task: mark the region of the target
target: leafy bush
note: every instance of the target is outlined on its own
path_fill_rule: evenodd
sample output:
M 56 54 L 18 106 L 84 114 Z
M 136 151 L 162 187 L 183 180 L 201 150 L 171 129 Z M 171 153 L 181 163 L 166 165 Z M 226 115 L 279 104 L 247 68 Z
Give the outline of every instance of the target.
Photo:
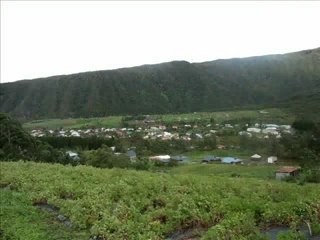
M 131 162 L 129 158 L 125 155 L 122 154 L 118 155 L 113 154 L 110 148 L 106 146 L 104 146 L 96 150 L 88 151 L 83 152 L 83 156 L 85 164 L 90 165 L 95 167 L 106 168 L 111 168 L 115 167 L 122 168 L 127 168 L 131 166 Z
M 307 240 L 307 237 L 302 233 L 298 231 L 288 231 L 290 232 L 279 233 L 277 237 L 277 240 Z
M 219 240 L 230 239 L 252 239 L 252 240 L 256 239 L 259 234 L 258 228 L 256 227 L 255 220 L 253 215 L 249 213 L 233 213 L 232 215 L 228 216 L 218 224 L 209 229 L 207 233 L 205 234 L 204 239 L 215 239 Z
M 23 129 L 20 123 L 12 118 L 5 114 L 0 113 L 0 147 L 1 145 L 0 154 L 0 160 L 5 161 L 16 161 L 17 159 L 30 160 L 40 162 L 63 163 L 69 163 L 69 160 L 66 155 L 62 152 L 53 148 L 53 147 L 48 144 L 41 141 L 33 137 Z

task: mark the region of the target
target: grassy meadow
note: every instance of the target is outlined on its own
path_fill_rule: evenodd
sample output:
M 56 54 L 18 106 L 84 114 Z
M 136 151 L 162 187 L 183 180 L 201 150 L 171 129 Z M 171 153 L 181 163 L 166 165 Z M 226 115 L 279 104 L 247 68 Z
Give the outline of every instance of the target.
M 111 117 L 97 118 L 81 118 L 57 119 L 53 119 L 35 120 L 28 122 L 24 123 L 23 126 L 24 128 L 28 129 L 45 128 L 49 129 L 66 128 L 70 128 L 77 129 L 81 128 L 100 127 L 108 127 L 110 128 L 115 127 L 119 127 L 121 123 L 121 116 L 109 116 Z
M 169 173 L 175 175 L 175 174 L 208 176 L 236 177 L 247 178 L 255 178 L 268 180 L 272 180 L 275 176 L 275 171 L 280 167 L 273 165 L 269 166 L 267 165 L 249 166 L 235 165 L 214 163 L 212 164 L 188 164 L 174 168 L 170 169 Z
M 187 152 L 182 155 L 184 155 L 190 158 L 193 162 L 198 163 L 202 161 L 205 156 L 211 155 L 215 156 L 224 157 L 230 156 L 231 157 L 236 157 L 245 160 L 245 159 L 249 159 L 252 154 L 252 151 L 248 151 L 241 149 L 227 149 L 229 150 L 221 149 L 213 149 L 215 150 L 206 151 L 196 150 Z
M 294 116 L 279 108 L 269 108 L 271 109 L 255 110 L 237 110 L 231 111 L 209 112 L 201 112 L 181 114 L 175 114 L 153 115 L 149 116 L 157 122 L 166 124 L 167 123 L 171 123 L 183 121 L 187 122 L 191 122 L 199 120 L 208 121 L 213 118 L 216 123 L 220 123 L 230 121 L 237 121 L 243 119 L 249 121 L 269 123 L 273 123 L 286 124 L 290 123 L 294 120 Z M 23 124 L 24 128 L 30 129 L 43 128 L 53 129 L 60 128 L 75 128 L 104 127 L 109 128 L 121 126 L 121 122 L 122 116 L 108 116 L 110 117 L 94 118 L 86 118 L 52 119 L 34 120 Z M 267 113 L 261 113 L 261 111 L 265 112 Z
M 251 110 L 237 110 L 229 111 L 207 112 L 200 112 L 181 114 L 174 114 L 154 115 L 154 118 L 166 122 L 188 121 L 207 120 L 214 119 L 216 123 L 220 123 L 228 121 L 232 121 L 242 119 L 248 119 L 256 121 L 284 123 L 293 121 L 293 116 L 281 109 L 277 108 L 267 108 L 269 109 Z

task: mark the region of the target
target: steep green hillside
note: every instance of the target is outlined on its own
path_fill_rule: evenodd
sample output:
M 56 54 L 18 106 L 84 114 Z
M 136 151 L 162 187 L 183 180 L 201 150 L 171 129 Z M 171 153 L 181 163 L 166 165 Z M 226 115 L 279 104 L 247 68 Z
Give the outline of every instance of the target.
M 315 91 L 308 94 L 303 95 L 295 96 L 285 101 L 286 102 L 282 104 L 282 107 L 287 109 L 290 113 L 296 116 L 296 118 L 305 119 L 309 119 L 318 122 L 320 122 L 320 89 L 316 89 Z
M 95 117 L 129 114 L 144 114 L 188 112 L 199 111 L 211 111 L 220 109 L 258 105 L 275 105 L 296 96 L 305 95 L 320 88 L 320 48 L 316 49 L 281 55 L 274 55 L 239 59 L 219 60 L 202 63 L 190 63 L 183 61 L 166 63 L 154 65 L 146 65 L 138 67 L 114 70 L 90 72 L 25 81 L 1 84 L 0 101 L 0 111 L 9 112 L 18 117 L 31 119 L 40 118 Z
M 253 173 L 249 166 L 243 166 L 240 177 L 202 176 L 190 172 L 186 175 L 143 172 L 128 170 L 113 169 L 109 170 L 83 166 L 76 167 L 28 162 L 2 162 L 0 179 L 1 207 L 0 234 L 8 239 L 80 239 L 99 239 L 151 239 L 155 240 L 166 239 L 174 240 L 181 239 L 214 239 L 234 239 L 249 240 L 268 239 L 258 235 L 266 229 L 277 226 L 290 226 L 292 230 L 308 221 L 314 234 L 319 234 L 320 226 L 320 187 L 315 184 L 300 185 L 272 180 L 266 180 L 242 177 L 245 171 Z M 36 211 L 38 207 L 51 215 L 51 221 L 46 221 L 44 215 Z M 298 232 L 290 232 L 291 236 L 282 239 L 305 239 L 297 236 Z M 56 226 L 52 226 L 52 218 L 56 220 Z M 227 166 L 231 168 L 236 166 Z

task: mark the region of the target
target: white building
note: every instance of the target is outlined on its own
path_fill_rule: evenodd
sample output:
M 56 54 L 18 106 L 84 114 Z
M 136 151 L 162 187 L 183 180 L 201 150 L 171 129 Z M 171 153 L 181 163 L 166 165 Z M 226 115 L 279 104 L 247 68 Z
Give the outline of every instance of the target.
M 149 157 L 149 160 L 154 161 L 162 162 L 165 163 L 169 162 L 171 157 L 168 155 L 157 155 L 159 156 L 155 156 Z
M 272 164 L 273 163 L 274 163 L 278 160 L 276 156 L 270 156 L 267 158 L 267 162 Z
M 275 127 L 267 127 L 267 128 L 262 130 L 262 133 L 267 134 L 278 135 L 279 133 Z
M 261 131 L 261 129 L 257 128 L 247 128 L 247 132 L 260 133 Z
M 76 161 L 80 160 L 80 158 L 78 154 L 78 153 L 71 151 L 67 151 L 66 153 L 72 160 Z
M 71 131 L 71 136 L 76 137 L 80 137 L 80 134 L 76 131 Z
M 263 157 L 259 156 L 261 155 L 255 154 L 250 157 L 252 160 L 259 160 Z

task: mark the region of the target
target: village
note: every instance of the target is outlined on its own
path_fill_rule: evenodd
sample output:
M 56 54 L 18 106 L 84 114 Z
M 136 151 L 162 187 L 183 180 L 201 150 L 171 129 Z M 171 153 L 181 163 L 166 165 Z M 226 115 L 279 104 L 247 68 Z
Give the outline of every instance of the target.
M 216 140 L 215 144 L 215 148 L 222 151 L 218 156 L 205 151 L 199 156 L 195 158 L 187 154 L 179 152 L 175 154 L 171 154 L 165 151 L 160 154 L 153 154 L 146 156 L 142 156 L 136 153 L 136 146 L 128 146 L 127 150 L 121 152 L 116 151 L 116 147 L 110 146 L 112 153 L 117 156 L 121 155 L 125 155 L 133 162 L 139 157 L 147 158 L 152 162 L 166 165 L 170 163 L 179 164 L 210 164 L 214 163 L 239 165 L 276 164 L 279 158 L 273 154 L 267 155 L 252 151 L 252 155 L 244 157 L 238 156 L 227 150 L 234 149 L 239 149 L 240 147 L 233 144 L 229 144 L 224 140 L 231 136 L 234 138 L 244 138 L 248 139 L 252 138 L 264 140 L 275 139 L 279 139 L 284 135 L 292 135 L 294 132 L 290 125 L 281 125 L 270 123 L 256 123 L 252 124 L 248 123 L 236 124 L 226 123 L 220 124 L 216 123 L 214 124 L 199 121 L 195 123 L 179 122 L 175 122 L 170 124 L 158 123 L 154 121 L 148 121 L 143 124 L 139 124 L 127 127 L 116 128 L 96 127 L 76 129 L 61 128 L 57 129 L 34 129 L 30 130 L 31 135 L 35 137 L 82 138 L 95 137 L 105 139 L 129 139 L 138 136 L 144 140 L 154 142 L 161 141 L 165 142 L 176 141 L 188 142 L 191 152 L 194 148 L 193 143 L 202 141 L 213 138 Z M 298 168 L 290 167 L 292 168 L 279 169 L 276 179 L 279 179 L 296 174 Z M 76 161 L 80 159 L 79 153 L 73 149 L 67 149 L 66 153 L 68 154 L 70 158 Z
M 201 125 L 197 124 L 193 125 L 189 124 L 168 126 L 164 125 L 158 125 L 133 128 L 103 128 L 105 127 L 98 128 L 76 129 L 57 129 L 53 130 L 41 129 L 34 129 L 30 131 L 31 135 L 35 137 L 43 137 L 47 136 L 62 137 L 87 137 L 94 136 L 109 139 L 113 137 L 128 138 L 135 134 L 143 135 L 143 139 L 160 140 L 164 141 L 173 139 L 189 141 L 193 139 L 202 139 L 205 137 L 209 137 L 213 135 L 223 135 L 227 131 L 231 131 L 241 136 L 245 136 L 249 137 L 256 136 L 260 138 L 269 138 L 271 135 L 281 139 L 281 134 L 293 134 L 292 129 L 290 125 L 262 124 L 255 123 L 253 126 L 249 126 L 249 124 L 245 124 L 245 126 L 238 124 L 211 124 Z

